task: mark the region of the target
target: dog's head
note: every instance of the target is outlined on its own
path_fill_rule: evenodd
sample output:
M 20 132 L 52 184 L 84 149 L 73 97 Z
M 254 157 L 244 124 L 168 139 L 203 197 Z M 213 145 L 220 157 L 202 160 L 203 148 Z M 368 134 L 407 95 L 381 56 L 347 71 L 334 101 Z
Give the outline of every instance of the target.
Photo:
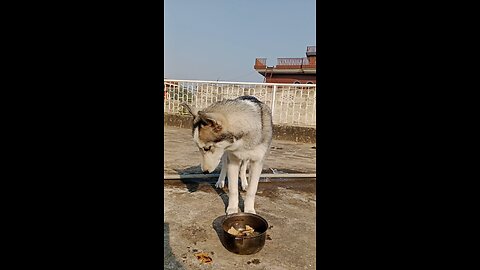
M 209 173 L 213 172 L 220 162 L 225 150 L 228 146 L 232 145 L 235 139 L 225 130 L 226 118 L 220 113 L 199 111 L 191 107 L 184 103 L 182 104 L 194 118 L 193 122 L 192 133 L 194 141 L 197 145 L 202 156 L 201 163 L 201 168 L 204 173 Z

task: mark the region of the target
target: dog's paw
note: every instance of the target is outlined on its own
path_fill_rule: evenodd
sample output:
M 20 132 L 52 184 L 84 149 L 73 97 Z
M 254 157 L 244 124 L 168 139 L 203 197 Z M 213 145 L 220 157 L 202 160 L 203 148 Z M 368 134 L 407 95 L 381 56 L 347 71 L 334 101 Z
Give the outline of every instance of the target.
M 238 213 L 239 208 L 237 207 L 228 207 L 226 211 L 227 215 L 234 214 L 234 213 Z
M 216 183 L 215 187 L 218 188 L 223 188 L 225 184 L 225 181 L 223 180 L 224 181 L 218 180 Z
M 256 214 L 256 212 L 253 208 L 251 209 L 245 209 L 245 211 L 243 212 L 248 213 Z
M 243 191 L 246 191 L 248 186 L 248 182 L 245 180 L 246 181 L 241 181 L 241 187 Z

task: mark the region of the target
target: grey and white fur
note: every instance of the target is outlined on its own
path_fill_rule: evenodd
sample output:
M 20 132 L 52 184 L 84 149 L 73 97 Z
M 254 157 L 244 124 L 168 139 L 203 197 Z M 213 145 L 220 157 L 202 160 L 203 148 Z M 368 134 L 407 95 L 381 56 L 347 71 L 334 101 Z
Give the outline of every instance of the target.
M 246 189 L 245 206 L 244 211 L 248 213 L 256 213 L 254 207 L 255 196 L 264 161 L 271 145 L 273 128 L 271 111 L 269 107 L 252 96 L 243 96 L 235 99 L 225 100 L 215 103 L 202 110 L 198 111 L 186 104 L 182 104 L 193 116 L 192 136 L 201 154 L 201 168 L 204 173 L 212 173 L 222 160 L 222 170 L 216 186 L 220 188 L 224 186 L 225 175 L 228 176 L 229 203 L 226 212 L 230 214 L 239 212 L 238 183 L 239 170 L 242 177 L 242 189 Z M 247 183 L 246 174 L 247 165 L 249 168 L 249 178 Z

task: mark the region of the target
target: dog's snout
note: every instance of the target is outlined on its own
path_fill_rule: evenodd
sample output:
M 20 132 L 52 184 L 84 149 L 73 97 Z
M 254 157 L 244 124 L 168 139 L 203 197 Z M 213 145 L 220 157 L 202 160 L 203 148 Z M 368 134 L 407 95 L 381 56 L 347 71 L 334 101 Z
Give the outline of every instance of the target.
M 210 172 L 208 170 L 204 170 L 203 173 L 204 174 L 208 174 Z

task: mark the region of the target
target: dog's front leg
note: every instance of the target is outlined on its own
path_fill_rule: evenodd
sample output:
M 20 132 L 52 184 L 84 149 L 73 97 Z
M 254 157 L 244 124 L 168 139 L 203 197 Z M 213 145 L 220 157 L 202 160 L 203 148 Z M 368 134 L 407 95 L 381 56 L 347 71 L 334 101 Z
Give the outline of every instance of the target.
M 240 177 L 242 190 L 247 190 L 248 184 L 246 175 L 246 171 L 248 166 L 249 160 L 244 160 L 241 162 L 240 171 Z
M 223 188 L 225 183 L 225 179 L 227 171 L 227 153 L 224 153 L 223 157 L 222 155 L 222 162 L 220 175 L 217 182 L 215 186 L 218 188 Z
M 250 163 L 249 173 L 250 177 L 245 200 L 245 213 L 251 213 L 256 214 L 256 210 L 255 212 L 254 207 L 255 196 L 257 191 L 259 179 L 262 171 L 263 165 L 263 161 L 255 161 L 251 160 Z
M 227 165 L 228 183 L 229 197 L 227 211 L 227 215 L 235 213 L 238 213 L 239 205 L 238 183 L 239 169 L 240 164 L 241 160 L 230 154 L 229 153 Z

